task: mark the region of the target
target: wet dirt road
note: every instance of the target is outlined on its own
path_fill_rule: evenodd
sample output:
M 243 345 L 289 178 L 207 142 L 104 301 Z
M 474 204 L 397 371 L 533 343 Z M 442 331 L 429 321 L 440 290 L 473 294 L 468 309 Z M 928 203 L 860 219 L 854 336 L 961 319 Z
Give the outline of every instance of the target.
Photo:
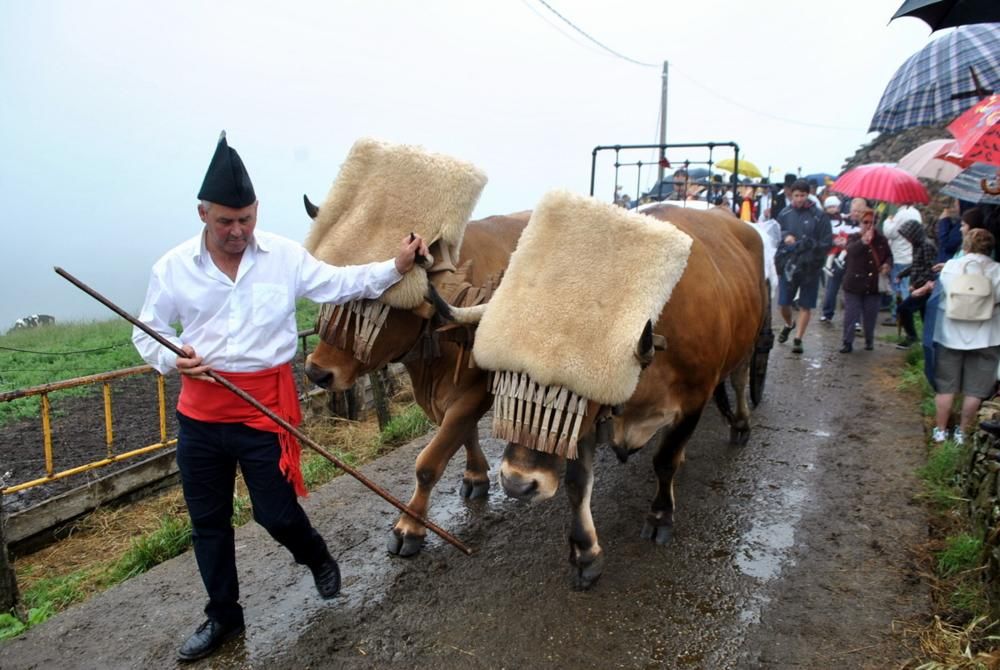
M 650 452 L 643 451 L 621 466 L 607 448 L 599 450 L 592 509 L 607 561 L 603 578 L 588 592 L 571 590 L 567 561 L 569 513 L 564 491 L 545 503 L 529 505 L 506 499 L 495 480 L 502 444 L 484 439 L 494 483 L 488 500 L 468 504 L 458 498 L 462 461 L 457 457 L 436 491 L 431 517 L 479 550 L 469 558 L 432 536 L 422 554 L 409 560 L 386 556 L 384 546 L 395 512 L 346 476 L 313 493 L 305 505 L 342 564 L 343 594 L 329 603 L 318 600 L 307 572 L 253 524 L 237 531 L 237 552 L 248 632 L 197 668 L 866 668 L 896 667 L 910 656 L 892 630 L 893 621 L 918 619 L 927 607 L 927 592 L 916 577 L 910 548 L 926 540 L 926 517 L 914 498 L 924 439 L 916 401 L 895 391 L 902 354 L 881 341 L 875 351 L 838 355 L 839 329 L 815 324 L 807 335 L 805 355 L 791 355 L 788 345 L 775 345 L 765 399 L 755 413 L 748 447 L 727 446 L 728 430 L 715 409 L 709 409 L 688 448 L 688 458 L 676 482 L 678 506 L 673 544 L 660 548 L 638 537 L 654 488 Z M 173 666 L 177 647 L 200 620 L 203 593 L 190 551 L 0 646 L 1 668 L 137 668 Z M 405 500 L 410 494 L 413 458 L 426 437 L 364 468 L 369 475 Z

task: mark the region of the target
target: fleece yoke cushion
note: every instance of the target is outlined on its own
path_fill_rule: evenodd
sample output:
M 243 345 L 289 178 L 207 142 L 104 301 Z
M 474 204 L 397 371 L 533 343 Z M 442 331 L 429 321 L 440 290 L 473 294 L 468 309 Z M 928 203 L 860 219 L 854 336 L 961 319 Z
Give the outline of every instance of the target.
M 606 405 L 626 402 L 636 388 L 641 368 L 634 352 L 647 319 L 655 323 L 686 267 L 693 239 L 672 224 L 564 191 L 547 193 L 532 214 L 501 283 L 484 314 L 476 332 L 474 348 L 475 363 L 488 370 L 527 373 L 537 384 L 562 386 L 579 395 Z
M 429 246 L 436 242 L 447 247 L 452 259 L 457 260 L 466 224 L 487 181 L 485 174 L 470 163 L 448 156 L 428 152 L 421 147 L 393 144 L 365 137 L 354 144 L 315 219 L 304 246 L 317 258 L 335 265 L 359 264 L 386 260 L 395 256 L 405 235 L 411 232 L 419 233 Z M 392 307 L 411 310 L 422 302 L 427 289 L 427 274 L 422 268 L 415 268 L 380 298 Z

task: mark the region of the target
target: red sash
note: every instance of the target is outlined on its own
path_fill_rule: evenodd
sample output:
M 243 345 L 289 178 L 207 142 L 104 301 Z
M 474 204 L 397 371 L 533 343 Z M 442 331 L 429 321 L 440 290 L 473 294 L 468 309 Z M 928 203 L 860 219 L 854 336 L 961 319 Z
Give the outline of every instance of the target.
M 181 375 L 182 386 L 177 406 L 178 411 L 195 420 L 216 423 L 241 423 L 258 430 L 277 433 L 281 450 L 279 465 L 280 470 L 292 485 L 297 495 L 303 497 L 308 495 L 301 472 L 301 446 L 296 438 L 278 425 L 256 408 L 235 396 L 220 384 Z M 301 414 L 291 364 L 287 363 L 276 367 L 256 372 L 216 372 L 255 398 L 262 404 L 292 425 L 297 427 L 301 422 Z

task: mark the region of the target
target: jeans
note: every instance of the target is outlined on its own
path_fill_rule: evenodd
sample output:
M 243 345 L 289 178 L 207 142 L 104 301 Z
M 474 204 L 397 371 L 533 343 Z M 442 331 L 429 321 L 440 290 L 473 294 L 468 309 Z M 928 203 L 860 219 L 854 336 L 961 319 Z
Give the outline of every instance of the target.
M 890 298 L 890 311 L 893 318 L 896 318 L 897 306 L 895 298 L 897 294 L 904 300 L 909 296 L 909 276 L 899 279 L 899 273 L 910 267 L 910 264 L 902 264 L 894 263 L 890 271 L 890 286 L 893 294 Z
M 827 320 L 832 320 L 835 312 L 838 295 L 841 287 L 844 275 L 842 268 L 839 272 L 835 270 L 833 274 L 827 277 L 826 287 L 822 309 L 823 315 Z
M 177 456 L 184 496 L 192 522 L 192 537 L 197 564 L 209 598 L 205 611 L 206 615 L 228 625 L 243 622 L 235 558 L 234 531 L 231 523 L 236 467 L 238 462 L 249 491 L 255 519 L 280 543 L 290 550 L 297 563 L 313 566 L 321 563 L 329 554 L 324 541 L 313 528 L 298 502 L 292 486 L 279 470 L 280 449 L 277 434 L 258 430 L 236 423 L 209 423 L 195 420 L 178 413 L 179 430 Z

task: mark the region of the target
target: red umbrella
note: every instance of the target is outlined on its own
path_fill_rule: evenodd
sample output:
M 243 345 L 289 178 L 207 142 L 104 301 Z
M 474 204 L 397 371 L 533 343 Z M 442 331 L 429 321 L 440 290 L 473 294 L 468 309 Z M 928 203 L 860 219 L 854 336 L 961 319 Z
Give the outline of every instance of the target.
M 1000 94 L 994 94 L 977 102 L 949 125 L 948 130 L 956 137 L 957 145 L 952 151 L 960 155 L 965 163 L 970 164 L 977 162 L 1000 166 Z
M 870 164 L 857 167 L 843 173 L 829 189 L 853 197 L 859 197 L 899 204 L 919 203 L 924 204 L 930 202 L 926 189 L 914 176 L 892 164 Z

